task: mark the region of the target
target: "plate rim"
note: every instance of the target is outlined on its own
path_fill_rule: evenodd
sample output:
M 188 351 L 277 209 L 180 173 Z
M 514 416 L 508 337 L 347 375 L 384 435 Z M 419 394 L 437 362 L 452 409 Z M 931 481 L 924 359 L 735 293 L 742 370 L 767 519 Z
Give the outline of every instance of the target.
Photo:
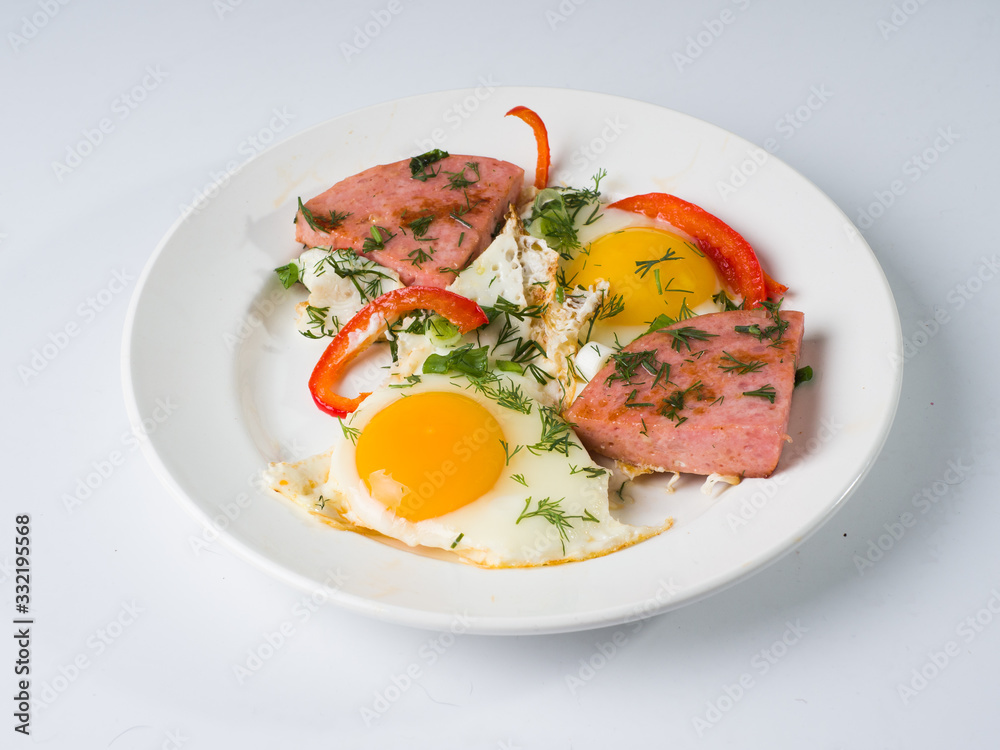
M 903 379 L 901 322 L 894 295 L 877 256 L 843 210 L 826 193 L 804 175 L 774 155 L 768 155 L 813 189 L 843 220 L 845 228 L 852 227 L 878 273 L 878 280 L 892 313 L 892 346 L 898 357 L 879 430 L 870 434 L 873 446 L 863 465 L 839 497 L 792 534 L 743 563 L 742 569 L 720 582 L 713 579 L 685 591 L 688 595 L 676 601 L 665 601 L 642 611 L 642 619 L 696 603 L 736 585 L 778 561 L 805 542 L 834 516 L 863 483 L 883 451 L 897 413 Z M 217 537 L 228 548 L 272 576 L 308 593 L 323 592 L 330 600 L 349 611 L 383 621 L 424 629 L 442 631 L 452 626 L 455 615 L 382 602 L 324 586 L 264 555 L 223 529 Z M 593 611 L 516 615 L 471 615 L 467 632 L 492 635 L 519 635 L 567 632 L 612 626 L 634 619 L 635 603 Z M 153 250 L 136 281 L 124 321 L 121 354 L 122 389 L 130 425 L 141 423 L 142 415 L 132 371 L 136 316 L 143 293 L 158 261 L 173 238 L 194 212 L 186 210 L 174 221 Z M 234 180 L 245 167 L 291 142 L 341 119 L 354 118 L 373 110 L 437 96 L 464 96 L 477 91 L 474 87 L 430 91 L 382 101 L 328 118 L 269 146 L 244 163 L 230 177 Z M 651 107 L 759 148 L 738 134 L 684 112 L 640 99 L 582 89 L 541 86 L 496 86 L 496 91 L 562 94 L 569 93 Z M 178 484 L 147 434 L 139 440 L 143 455 L 157 477 L 195 520 L 210 527 L 211 516 Z

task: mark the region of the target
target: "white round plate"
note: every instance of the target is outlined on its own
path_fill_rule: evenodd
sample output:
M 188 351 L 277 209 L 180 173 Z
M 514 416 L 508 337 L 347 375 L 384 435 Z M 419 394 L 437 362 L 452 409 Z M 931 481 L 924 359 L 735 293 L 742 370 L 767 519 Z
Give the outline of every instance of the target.
M 152 255 L 130 305 L 123 346 L 124 391 L 131 420 L 149 432 L 144 451 L 157 474 L 205 525 L 204 542 L 221 537 L 240 553 L 279 577 L 356 612 L 412 626 L 502 634 L 558 632 L 612 625 L 685 605 L 740 580 L 791 550 L 833 514 L 872 466 L 889 431 L 900 391 L 901 332 L 890 289 L 870 249 L 834 203 L 797 172 L 746 141 L 705 122 L 650 104 L 601 94 L 541 88 L 481 88 L 430 94 L 382 104 L 328 121 L 271 148 L 244 166 L 173 227 Z M 304 339 L 293 328 L 293 309 L 303 292 L 282 289 L 272 270 L 298 254 L 292 221 L 298 196 L 308 199 L 350 174 L 438 147 L 457 153 L 488 155 L 521 164 L 532 177 L 536 147 L 529 127 L 503 114 L 514 105 L 530 106 L 546 121 L 553 150 L 553 184 L 585 185 L 599 167 L 609 171 L 601 190 L 611 199 L 658 190 L 676 194 L 721 217 L 750 240 L 770 274 L 790 286 L 784 307 L 805 312 L 806 332 L 801 363 L 812 365 L 816 378 L 795 393 L 787 444 L 776 474 L 705 496 L 696 477 L 685 477 L 674 494 L 666 494 L 663 476 L 636 481 L 627 520 L 677 519 L 673 529 L 639 545 L 586 562 L 530 569 L 485 570 L 328 527 L 287 503 L 257 489 L 255 480 L 269 461 L 298 459 L 326 449 L 337 423 L 314 408 L 306 380 L 327 342 Z M 165 420 L 161 403 L 176 405 Z

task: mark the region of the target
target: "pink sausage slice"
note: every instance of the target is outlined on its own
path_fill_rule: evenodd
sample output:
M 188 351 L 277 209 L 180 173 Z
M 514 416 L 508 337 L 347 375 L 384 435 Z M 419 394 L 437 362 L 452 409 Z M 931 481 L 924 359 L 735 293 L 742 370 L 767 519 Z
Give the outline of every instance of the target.
M 412 177 L 409 160 L 377 166 L 347 178 L 304 204 L 312 223 L 299 211 L 296 217 L 296 239 L 309 247 L 352 248 L 363 256 L 397 272 L 406 286 L 416 284 L 445 288 L 455 279 L 455 272 L 464 268 L 490 244 L 495 228 L 521 190 L 524 172 L 520 167 L 507 162 L 481 156 L 451 155 L 425 168 L 425 181 Z
M 588 450 L 635 466 L 705 475 L 713 473 L 766 478 L 774 471 L 786 440 L 791 401 L 803 332 L 803 313 L 781 310 L 776 317 L 765 311 L 727 311 L 699 316 L 640 337 L 626 347 L 595 376 L 565 413 Z

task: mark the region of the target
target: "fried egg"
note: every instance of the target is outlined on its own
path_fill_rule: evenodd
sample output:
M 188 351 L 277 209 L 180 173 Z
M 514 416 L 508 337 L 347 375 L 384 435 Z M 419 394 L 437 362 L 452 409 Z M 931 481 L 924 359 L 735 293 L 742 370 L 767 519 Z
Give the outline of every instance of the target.
M 723 288 L 713 263 L 688 239 L 650 218 L 617 209 L 603 208 L 598 219 L 577 229 L 580 248 L 564 265 L 565 278 L 573 284 L 589 287 L 604 279 L 609 285 L 609 304 L 594 325 L 591 339 L 609 346 L 627 343 L 646 331 L 651 321 L 664 314 L 676 320 L 722 309 L 713 299 Z
M 404 388 L 387 388 L 373 393 L 345 423 L 329 452 L 296 464 L 273 464 L 264 477 L 273 489 L 338 526 L 365 533 L 374 532 L 410 545 L 448 550 L 461 559 L 485 567 L 529 567 L 594 558 L 636 543 L 667 529 L 672 521 L 654 527 L 625 525 L 612 517 L 609 508 L 607 471 L 593 462 L 570 428 L 553 410 L 532 397 L 540 394 L 538 384 L 522 376 L 506 373 L 484 384 L 475 384 L 463 377 L 425 374 Z

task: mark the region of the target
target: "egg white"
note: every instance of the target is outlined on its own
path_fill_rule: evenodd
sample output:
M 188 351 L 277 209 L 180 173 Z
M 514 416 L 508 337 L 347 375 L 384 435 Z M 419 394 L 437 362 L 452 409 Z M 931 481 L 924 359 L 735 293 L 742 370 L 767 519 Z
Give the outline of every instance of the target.
M 353 430 L 361 431 L 377 413 L 399 399 L 420 393 L 439 391 L 459 392 L 478 402 L 496 418 L 510 447 L 536 445 L 541 437 L 540 405 L 534 401 L 531 415 L 506 408 L 470 387 L 466 378 L 424 374 L 420 382 L 406 389 L 386 389 L 373 393 L 346 422 L 348 428 L 327 453 L 296 464 L 273 464 L 264 477 L 269 487 L 340 527 L 363 532 L 373 531 L 415 547 L 419 546 L 448 550 L 461 559 L 485 567 L 526 567 L 574 561 L 604 555 L 661 533 L 672 521 L 653 527 L 624 525 L 610 515 L 608 496 L 608 474 L 592 460 L 572 432 L 568 454 L 523 448 L 515 453 L 491 490 L 466 506 L 437 517 L 414 522 L 397 516 L 389 509 L 395 489 L 391 477 L 375 477 L 371 493 L 358 473 Z M 556 502 L 559 511 L 569 519 L 563 533 L 545 517 L 533 516 L 518 520 L 522 513 L 536 511 L 545 500 Z M 510 385 L 518 385 L 528 394 L 539 392 L 534 382 L 516 375 L 503 376 Z M 433 482 L 434 467 L 428 467 L 428 475 Z

